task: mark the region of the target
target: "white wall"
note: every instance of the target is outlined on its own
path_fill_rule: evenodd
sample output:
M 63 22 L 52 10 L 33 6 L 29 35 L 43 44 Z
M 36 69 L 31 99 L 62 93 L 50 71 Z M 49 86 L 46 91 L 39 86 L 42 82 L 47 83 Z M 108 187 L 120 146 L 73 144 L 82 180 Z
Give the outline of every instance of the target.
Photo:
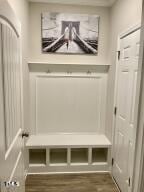
M 29 92 L 28 94 L 29 88 L 29 74 L 27 62 L 28 60 L 28 46 L 29 26 L 28 28 L 29 20 L 29 5 L 27 1 L 25 0 L 8 0 L 10 4 L 14 11 L 21 23 L 21 29 L 22 51 L 22 55 L 23 73 L 23 105 L 24 109 L 23 114 L 23 120 L 24 118 L 23 127 L 24 129 L 28 129 L 29 127 Z
M 99 7 L 82 6 L 64 5 L 40 3 L 31 3 L 30 6 L 30 36 L 29 43 L 30 41 L 29 48 L 29 61 L 36 62 L 47 62 L 53 64 L 99 64 L 99 65 L 103 64 L 107 64 L 108 49 L 109 43 L 109 8 Z M 94 56 L 66 55 L 44 54 L 42 54 L 41 49 L 41 13 L 45 11 L 61 12 L 74 13 L 93 14 L 100 15 L 100 26 L 99 47 L 99 51 L 98 56 Z
M 113 108 L 114 94 L 115 74 L 116 64 L 116 57 L 117 43 L 118 35 L 122 32 L 126 30 L 130 27 L 135 25 L 136 24 L 141 21 L 142 7 L 142 0 L 117 0 L 113 6 L 110 11 L 110 22 L 111 20 L 110 29 L 110 41 L 109 58 L 109 62 L 111 65 L 109 72 L 108 90 L 107 107 L 108 111 L 107 112 L 107 134 L 110 139 L 111 139 L 112 136 L 111 133 L 113 118 L 113 114 L 114 110 Z
M 27 112 L 28 102 L 27 90 L 28 82 L 28 71 L 26 63 L 27 61 L 27 55 L 29 54 L 28 60 L 36 62 L 47 62 L 53 64 L 89 64 L 112 64 L 109 71 L 108 93 L 108 101 L 107 107 L 108 111 L 107 115 L 108 119 L 107 124 L 107 134 L 111 139 L 111 133 L 113 114 L 113 103 L 114 93 L 115 71 L 115 60 L 118 34 L 132 25 L 133 25 L 141 20 L 141 8 L 142 0 L 118 0 L 111 9 L 102 7 L 78 6 L 62 5 L 58 5 L 39 3 L 30 3 L 30 17 L 28 17 L 28 5 L 27 1 L 23 0 L 8 0 L 11 4 L 19 18 L 22 24 L 22 32 L 23 52 L 23 56 L 24 78 L 24 102 L 25 114 L 24 112 L 25 125 L 26 129 L 28 127 L 29 117 L 28 110 Z M 69 55 L 62 55 L 42 54 L 41 49 L 41 13 L 44 11 L 54 11 L 65 12 L 91 14 L 95 14 L 100 15 L 100 27 L 99 48 L 99 52 L 98 56 L 91 56 Z M 27 47 L 28 28 L 28 19 L 30 23 L 29 44 Z M 27 48 L 29 46 L 29 52 Z M 110 28 L 110 33 L 108 32 Z

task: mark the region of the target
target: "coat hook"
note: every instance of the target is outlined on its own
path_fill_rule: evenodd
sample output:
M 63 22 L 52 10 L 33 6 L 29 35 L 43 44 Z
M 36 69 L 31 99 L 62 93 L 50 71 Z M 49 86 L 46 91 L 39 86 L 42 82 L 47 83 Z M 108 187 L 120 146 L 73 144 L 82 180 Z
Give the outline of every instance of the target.
M 71 71 L 67 71 L 68 75 L 69 74 L 73 73 Z
M 91 74 L 91 71 L 89 70 L 88 69 L 87 74 Z
M 51 73 L 52 72 L 48 69 L 47 73 Z

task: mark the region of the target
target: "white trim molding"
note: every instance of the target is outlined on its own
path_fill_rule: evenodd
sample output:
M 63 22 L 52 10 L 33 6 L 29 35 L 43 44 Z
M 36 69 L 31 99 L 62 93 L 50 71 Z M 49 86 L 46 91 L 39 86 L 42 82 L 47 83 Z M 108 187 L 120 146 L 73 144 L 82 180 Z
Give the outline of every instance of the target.
M 37 3 L 50 3 L 57 4 L 55 3 L 59 4 L 63 4 L 76 5 L 80 5 L 95 6 L 100 6 L 111 7 L 114 3 L 116 0 L 94 0 L 96 1 L 90 0 L 69 0 L 71 1 L 63 0 L 29 0 L 30 2 Z

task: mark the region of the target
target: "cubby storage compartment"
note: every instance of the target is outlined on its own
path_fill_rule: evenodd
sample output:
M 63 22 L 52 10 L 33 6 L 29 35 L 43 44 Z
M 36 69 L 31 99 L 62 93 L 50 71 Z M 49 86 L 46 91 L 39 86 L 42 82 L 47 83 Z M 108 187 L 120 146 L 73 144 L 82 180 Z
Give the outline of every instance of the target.
M 29 163 L 30 165 L 41 166 L 45 166 L 46 164 L 46 149 L 29 149 Z
M 107 162 L 108 148 L 93 148 L 92 151 L 92 163 L 94 163 Z
M 72 148 L 71 151 L 71 164 L 78 164 L 76 163 L 81 164 L 88 164 L 88 148 Z
M 109 161 L 108 161 L 111 148 L 111 144 L 105 135 L 87 135 L 65 134 L 59 134 L 55 135 L 52 134 L 48 135 L 34 135 L 30 137 L 26 145 L 29 152 L 29 162 L 28 173 L 45 173 L 65 172 L 98 171 L 109 171 Z
M 61 149 L 57 148 L 59 149 L 50 149 L 50 154 L 49 152 L 50 158 L 50 165 L 59 165 L 59 164 L 63 165 L 67 165 L 67 149 Z

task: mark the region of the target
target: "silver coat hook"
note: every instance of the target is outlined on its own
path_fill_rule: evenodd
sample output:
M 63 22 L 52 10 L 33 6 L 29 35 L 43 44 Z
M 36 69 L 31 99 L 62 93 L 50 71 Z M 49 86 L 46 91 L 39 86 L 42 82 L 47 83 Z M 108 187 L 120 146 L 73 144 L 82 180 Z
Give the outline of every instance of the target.
M 71 74 L 72 72 L 71 71 L 67 71 L 67 74 Z
M 87 74 L 91 74 L 91 71 L 89 70 L 88 69 Z
M 47 73 L 51 73 L 52 72 L 48 69 Z

